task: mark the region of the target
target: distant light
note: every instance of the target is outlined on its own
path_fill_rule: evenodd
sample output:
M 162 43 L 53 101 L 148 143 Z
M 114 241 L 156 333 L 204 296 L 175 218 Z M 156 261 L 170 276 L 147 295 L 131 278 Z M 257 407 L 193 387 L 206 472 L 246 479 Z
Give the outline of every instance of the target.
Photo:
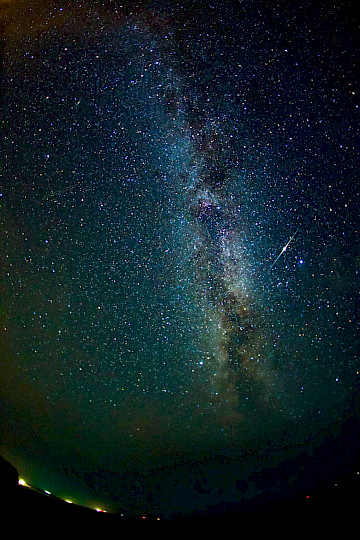
M 50 492 L 46 490 L 44 490 L 44 493 L 48 494 L 46 495 L 51 495 L 51 492 Z
M 66 500 L 64 501 L 70 504 L 72 504 L 74 503 L 70 500 Z
M 18 484 L 25 487 L 29 487 L 28 485 L 23 479 L 19 479 Z

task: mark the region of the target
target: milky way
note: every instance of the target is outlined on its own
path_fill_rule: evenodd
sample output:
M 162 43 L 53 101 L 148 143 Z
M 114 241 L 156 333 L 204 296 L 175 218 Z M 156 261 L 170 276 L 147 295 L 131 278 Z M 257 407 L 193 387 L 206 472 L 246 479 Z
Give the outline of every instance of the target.
M 2 451 L 39 485 L 62 494 L 73 489 L 84 503 L 92 497 L 129 512 L 146 503 L 150 512 L 161 512 L 186 511 L 223 499 L 229 501 L 253 495 L 232 485 L 234 470 L 247 481 L 249 455 L 258 456 L 251 466 L 283 449 L 304 445 L 352 411 L 357 381 L 355 288 L 358 254 L 355 202 L 358 153 L 357 53 L 351 16 L 326 8 L 265 7 L 228 2 L 223 6 L 170 6 L 155 2 L 152 8 L 101 4 L 33 9 L 30 20 L 21 7 L 9 7 L 4 17 L 3 168 L 1 219 L 2 292 Z M 194 497 L 194 472 L 185 463 L 202 463 L 194 469 L 212 485 L 208 499 Z M 129 495 L 135 476 L 151 482 L 139 500 Z M 215 469 L 218 456 L 238 465 Z M 146 499 L 146 490 L 155 490 L 163 484 L 162 495 Z M 179 482 L 184 484 L 184 499 L 178 503 Z

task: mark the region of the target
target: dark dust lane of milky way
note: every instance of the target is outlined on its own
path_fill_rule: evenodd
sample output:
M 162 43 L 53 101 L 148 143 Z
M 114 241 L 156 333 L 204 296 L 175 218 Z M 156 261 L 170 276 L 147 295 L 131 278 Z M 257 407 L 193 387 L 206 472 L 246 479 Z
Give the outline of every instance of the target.
M 80 504 L 98 506 L 128 515 L 140 512 L 168 517 L 223 510 L 237 504 L 291 496 L 324 480 L 335 481 L 352 460 L 352 447 L 341 453 L 336 442 L 350 420 L 356 418 L 358 373 L 356 311 L 358 249 L 359 103 L 358 15 L 350 3 L 268 2 L 66 2 L 7 2 L 1 16 L 2 33 L 1 338 L 1 454 L 15 465 L 28 483 Z

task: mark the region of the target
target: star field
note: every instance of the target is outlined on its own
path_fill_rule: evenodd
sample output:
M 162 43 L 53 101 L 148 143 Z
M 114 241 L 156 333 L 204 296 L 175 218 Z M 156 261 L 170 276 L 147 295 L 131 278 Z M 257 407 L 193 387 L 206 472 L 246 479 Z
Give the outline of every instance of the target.
M 211 461 L 217 456 L 236 462 L 254 454 L 274 458 L 276 451 L 304 445 L 354 410 L 358 381 L 356 288 L 358 272 L 358 230 L 357 179 L 359 163 L 358 41 L 354 12 L 339 6 L 280 3 L 270 8 L 257 3 L 183 4 L 155 2 L 149 7 L 108 2 L 86 3 L 13 3 L 3 15 L 1 242 L 1 364 L 0 389 L 3 400 L 1 451 L 21 465 L 37 486 L 52 483 L 51 491 L 81 490 L 117 509 L 145 504 L 123 494 L 132 474 L 146 477 L 149 471 L 172 470 L 163 498 L 168 514 L 175 507 L 176 489 L 169 486 L 188 463 Z M 220 481 L 211 464 L 208 483 Z M 239 496 L 229 486 L 224 490 L 230 499 Z M 185 502 L 181 508 L 186 513 L 193 503 Z M 153 487 L 161 482 L 153 472 Z

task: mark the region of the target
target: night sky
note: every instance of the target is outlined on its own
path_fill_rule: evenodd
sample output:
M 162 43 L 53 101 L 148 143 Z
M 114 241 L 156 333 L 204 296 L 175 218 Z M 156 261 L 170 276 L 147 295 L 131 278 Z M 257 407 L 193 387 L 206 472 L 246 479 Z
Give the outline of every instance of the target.
M 292 466 L 305 451 L 310 457 L 329 435 L 336 437 L 345 421 L 358 415 L 357 296 L 359 254 L 358 228 L 359 128 L 359 15 L 351 3 L 238 1 L 158 2 L 83 1 L 44 2 L 24 1 L 0 2 L 1 45 L 1 170 L 0 453 L 14 464 L 28 483 L 84 505 L 100 505 L 110 511 L 170 516 L 253 499 L 263 493 L 281 491 L 276 474 L 272 482 L 260 481 L 286 463 L 288 495 L 308 484 L 305 468 Z M 339 475 L 352 455 L 348 448 L 330 469 L 329 477 Z M 313 483 L 325 472 L 317 466 L 310 469 Z

